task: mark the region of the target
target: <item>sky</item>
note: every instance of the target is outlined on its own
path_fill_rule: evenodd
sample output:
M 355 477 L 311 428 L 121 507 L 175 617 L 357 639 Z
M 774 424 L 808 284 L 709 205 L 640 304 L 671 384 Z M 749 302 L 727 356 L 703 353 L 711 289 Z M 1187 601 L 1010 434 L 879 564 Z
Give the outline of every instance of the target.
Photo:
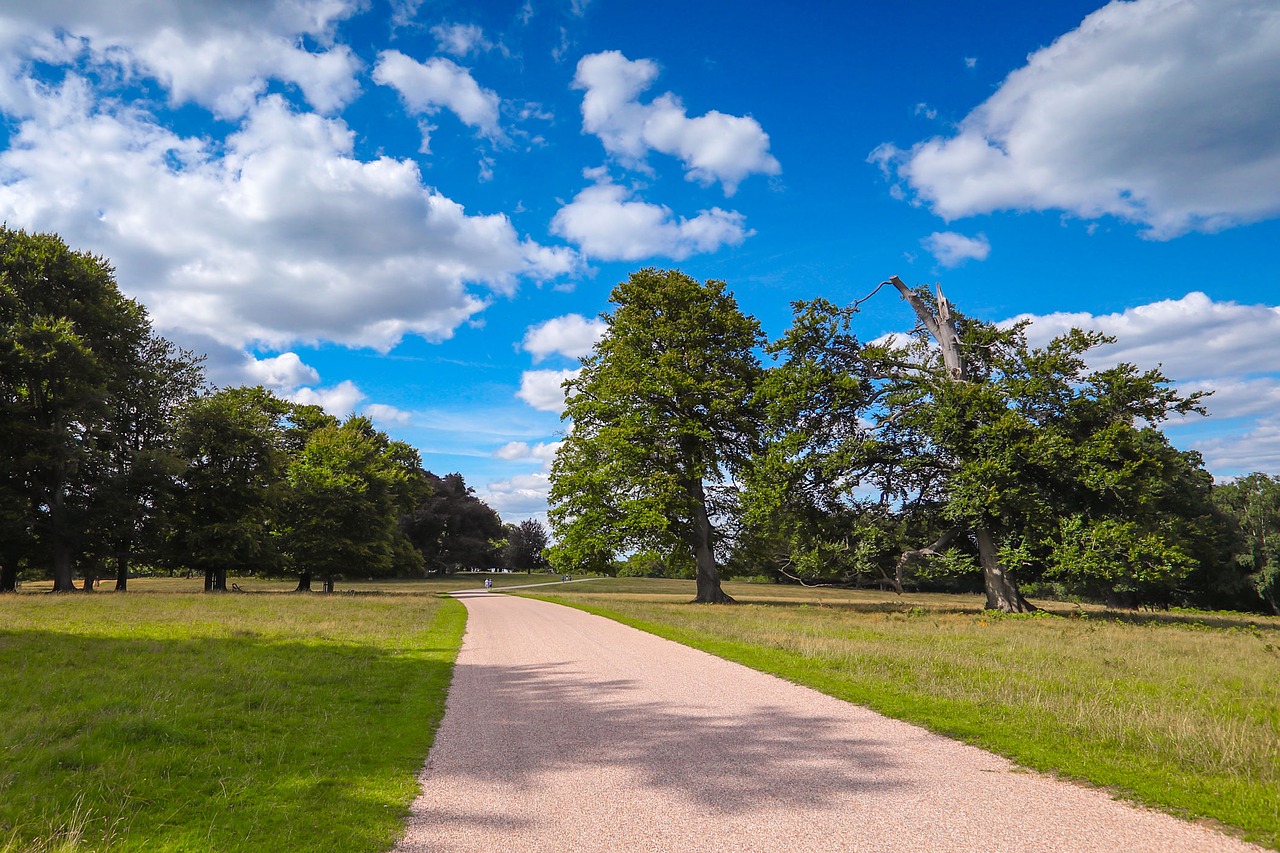
M 1038 344 L 1075 325 L 1117 336 L 1092 362 L 1160 366 L 1181 390 L 1211 390 L 1210 415 L 1165 424 L 1175 446 L 1200 452 L 1217 478 L 1280 470 L 1280 10 L 1278 0 L 904 0 L 894 3 L 565 0 L 117 0 L 0 0 L 0 217 L 9 227 L 58 232 L 72 246 L 110 258 L 122 290 L 146 305 L 157 332 L 202 354 L 217 385 L 259 384 L 342 417 L 357 412 L 419 449 L 434 473 L 457 472 L 510 523 L 545 514 L 548 464 L 563 431 L 561 383 L 599 336 L 612 287 L 649 265 L 724 281 L 771 338 L 789 327 L 791 301 L 821 297 L 843 304 L 864 297 L 890 276 L 941 287 L 961 312 L 995 322 L 1025 317 Z M 913 327 L 911 308 L 887 288 L 863 305 L 856 330 L 864 341 Z

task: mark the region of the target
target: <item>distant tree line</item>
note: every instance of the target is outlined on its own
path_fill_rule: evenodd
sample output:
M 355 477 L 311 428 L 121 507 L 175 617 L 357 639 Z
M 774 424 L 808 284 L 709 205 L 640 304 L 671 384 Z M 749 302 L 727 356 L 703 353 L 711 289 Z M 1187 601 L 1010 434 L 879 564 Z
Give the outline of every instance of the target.
M 0 243 L 0 591 L 13 591 L 21 577 L 53 578 L 55 590 L 92 589 L 98 577 L 113 576 L 120 591 L 137 569 L 201 573 L 207 590 L 225 590 L 229 573 L 298 577 L 298 590 L 310 589 L 314 577 L 331 590 L 336 577 L 412 576 L 499 565 L 510 556 L 520 568 L 540 568 L 547 538 L 538 521 L 507 527 L 456 473 L 440 477 L 424 469 L 416 449 L 390 438 L 362 416 L 338 420 L 317 407 L 287 402 L 261 387 L 209 388 L 203 376 L 202 358 L 154 334 L 144 307 L 120 294 L 107 260 L 70 249 L 59 237 L 2 228 Z
M 1203 413 L 1204 394 L 1179 394 L 1161 372 L 1123 364 L 1092 370 L 1085 357 L 1107 337 L 1078 328 L 1038 348 L 1027 343 L 1025 322 L 1003 327 L 963 315 L 942 296 L 889 279 L 919 321 L 908 336 L 864 343 L 852 330 L 859 303 L 841 307 L 821 299 L 794 303 L 794 323 L 778 341 L 767 341 L 755 319 L 742 313 L 723 281 L 699 282 L 677 271 L 645 268 L 614 288 L 605 334 L 566 386 L 570 430 L 553 463 L 550 517 L 558 538 L 549 555 L 557 570 L 696 577 L 698 602 L 724 602 L 720 574 L 765 575 L 795 582 L 983 592 L 989 608 L 1013 612 L 1034 609 L 1027 594 L 1097 600 L 1124 607 L 1185 605 L 1280 612 L 1280 478 L 1257 473 L 1216 487 L 1199 454 L 1174 449 L 1158 426 L 1170 416 Z

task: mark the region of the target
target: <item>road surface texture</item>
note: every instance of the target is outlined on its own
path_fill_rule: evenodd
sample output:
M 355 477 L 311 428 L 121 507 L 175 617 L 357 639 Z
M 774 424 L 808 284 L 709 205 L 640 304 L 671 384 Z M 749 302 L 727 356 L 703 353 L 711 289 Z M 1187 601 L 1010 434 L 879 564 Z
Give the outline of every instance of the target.
M 1028 772 L 999 757 L 773 677 L 590 614 L 544 602 L 484 592 L 461 595 L 470 615 L 443 720 L 424 772 L 400 853 L 624 851 L 769 851 L 1157 851 L 1161 853 L 1260 850 L 1202 827 L 1115 801 L 1106 794 Z

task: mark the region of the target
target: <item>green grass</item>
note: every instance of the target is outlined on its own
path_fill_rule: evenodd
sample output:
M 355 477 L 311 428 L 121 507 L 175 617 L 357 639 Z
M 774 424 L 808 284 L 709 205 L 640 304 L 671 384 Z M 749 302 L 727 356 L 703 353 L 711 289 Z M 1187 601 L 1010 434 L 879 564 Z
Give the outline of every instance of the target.
M 6 733 L 0 745 L 0 851 L 144 850 L 149 851 L 383 851 L 398 839 L 439 719 L 465 621 L 462 604 L 435 595 L 449 583 L 362 586 L 373 595 L 268 595 L 291 585 L 236 580 L 259 594 L 202 595 L 199 580 L 137 581 L 129 593 L 0 596 L 0 658 L 4 663 L 0 710 Z
M 1005 755 L 1023 765 L 1106 788 L 1120 795 L 1185 817 L 1209 821 L 1246 838 L 1280 849 L 1280 619 L 1220 613 L 1115 613 L 1067 605 L 1034 617 L 994 617 L 981 611 L 981 599 L 971 596 L 908 595 L 727 583 L 726 590 L 744 604 L 731 607 L 691 605 L 693 582 L 619 579 L 537 590 L 541 597 L 576 606 Z

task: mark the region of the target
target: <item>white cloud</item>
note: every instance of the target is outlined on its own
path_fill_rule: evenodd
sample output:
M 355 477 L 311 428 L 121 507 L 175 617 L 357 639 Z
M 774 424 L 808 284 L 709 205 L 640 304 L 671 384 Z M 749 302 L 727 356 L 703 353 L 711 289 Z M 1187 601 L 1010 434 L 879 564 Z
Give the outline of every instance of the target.
M 605 333 L 608 324 L 598 318 L 589 320 L 578 314 L 571 314 L 551 319 L 527 329 L 522 344 L 523 349 L 533 355 L 535 363 L 554 353 L 571 358 L 579 358 L 590 353 L 594 345 Z
M 1179 382 L 1179 389 L 1185 392 L 1204 391 L 1213 393 L 1206 401 L 1207 408 L 1213 416 L 1221 418 L 1243 418 L 1270 415 L 1280 411 L 1280 377 L 1261 377 L 1253 378 L 1227 377 L 1223 378 L 1203 378 Z
M 331 44 L 333 27 L 360 7 L 358 0 L 266 0 L 260 3 L 226 2 L 195 3 L 148 0 L 126 3 L 104 3 L 93 0 L 64 0 L 60 2 L 9 3 L 0 14 L 0 55 L 7 55 L 10 63 L 39 59 L 65 65 L 80 57 L 114 75 L 152 77 L 164 86 L 172 104 L 196 102 L 230 119 L 244 114 L 274 79 L 297 86 L 312 106 L 324 112 L 335 112 L 354 99 L 360 88 L 355 77 L 360 61 L 347 46 Z M 319 43 L 323 49 L 311 51 L 301 44 L 305 36 Z
M 521 386 L 516 396 L 534 408 L 544 411 L 563 413 L 565 406 L 565 391 L 561 386 L 566 381 L 580 374 L 579 368 L 569 370 L 538 370 L 524 371 L 521 378 Z
M 935 232 L 921 240 L 921 245 L 936 258 L 943 267 L 951 268 L 959 265 L 970 259 L 984 261 L 990 254 L 990 243 L 982 233 L 975 238 L 949 231 L 947 232 Z
M 505 516 L 533 515 L 545 513 L 550 489 L 549 475 L 544 472 L 519 475 L 507 479 L 488 482 L 486 490 L 479 496 L 491 507 Z
M 0 204 L 10 225 L 58 232 L 72 244 L 112 257 L 124 289 L 147 304 L 158 328 L 242 348 L 257 343 L 280 349 L 294 342 L 328 341 L 387 350 L 407 334 L 443 340 L 488 304 L 468 284 L 508 294 L 522 275 L 543 281 L 576 268 L 575 253 L 521 239 L 505 215 L 467 215 L 462 206 L 426 186 L 414 162 L 383 157 L 365 162 L 353 156 L 354 133 L 340 120 L 293 112 L 278 95 L 259 101 L 225 143 L 178 136 L 138 110 L 95 103 L 95 93 L 84 79 L 69 73 L 61 87 L 35 92 L 32 115 L 17 126 L 0 158 Z
M 394 88 L 400 95 L 407 108 L 414 113 L 427 116 L 434 115 L 442 108 L 450 110 L 464 123 L 490 139 L 503 139 L 499 121 L 501 99 L 495 92 L 481 87 L 471 75 L 470 71 L 443 57 L 435 57 L 421 63 L 396 50 L 380 52 L 372 75 L 375 82 Z
M 1230 434 L 1194 443 L 1194 448 L 1203 454 L 1208 469 L 1225 475 L 1236 476 L 1256 472 L 1280 473 L 1280 418 L 1262 419 L 1244 433 Z
M 934 212 L 949 220 L 1004 209 L 1036 210 L 1059 209 L 1087 218 L 1111 215 L 1147 225 L 1146 236 L 1164 240 L 1192 230 L 1210 231 L 1280 215 L 1280 101 L 1274 96 L 1280 73 L 1280 4 L 1250 0 L 1135 0 L 1111 3 L 1086 18 L 1078 28 L 1030 56 L 1026 65 L 1008 76 L 995 94 L 963 120 L 956 136 L 926 140 L 905 152 L 885 144 L 870 159 L 896 172 Z
M 412 414 L 390 405 L 374 403 L 365 406 L 364 413 L 377 423 L 402 425 L 407 424 L 412 420 Z
M 304 363 L 296 353 L 287 352 L 278 356 L 260 359 L 249 356 L 244 366 L 244 372 L 253 383 L 272 389 L 295 388 L 302 385 L 318 382 L 321 377 L 316 369 Z
M 1073 327 L 1096 330 L 1117 337 L 1117 343 L 1097 349 L 1095 361 L 1101 363 L 1130 362 L 1147 369 L 1162 365 L 1165 373 L 1174 379 L 1186 380 L 1270 374 L 1280 370 L 1280 306 L 1244 305 L 1233 302 L 1215 302 L 1203 293 L 1194 292 L 1176 300 L 1164 300 L 1115 313 L 1097 316 L 1086 313 L 1056 313 L 1042 316 L 1022 315 L 1013 319 L 1030 319 L 1034 322 L 1027 334 L 1032 343 L 1042 344 Z
M 482 28 L 474 24 L 451 23 L 438 25 L 431 28 L 431 33 L 435 37 L 440 51 L 460 57 L 464 57 L 473 52 L 477 53 L 486 51 L 494 47 L 485 36 Z
M 350 380 L 344 380 L 337 385 L 327 388 L 319 388 L 301 387 L 286 395 L 286 399 L 299 404 L 319 406 L 332 415 L 343 418 L 357 411 L 359 403 L 366 399 L 366 395 Z
M 616 50 L 584 56 L 578 63 L 573 86 L 584 91 L 582 109 L 584 130 L 599 137 L 607 151 L 630 168 L 646 170 L 645 158 L 650 149 L 679 158 L 685 166 L 687 178 L 707 186 L 719 180 L 726 195 L 733 195 L 742 179 L 752 174 L 780 174 L 781 166 L 769 152 L 769 138 L 755 118 L 729 115 L 715 111 L 690 119 L 679 97 L 667 92 L 646 105 L 637 100 L 659 75 L 658 65 L 647 59 L 632 61 Z
M 535 461 L 548 466 L 563 442 L 539 442 L 532 445 L 523 441 L 513 441 L 507 443 L 494 452 L 494 456 L 503 460 L 520 462 Z
M 745 217 L 740 213 L 715 207 L 701 211 L 692 219 L 676 218 L 668 207 L 630 199 L 629 191 L 598 176 L 598 183 L 584 189 L 568 204 L 556 212 L 550 230 L 579 246 L 585 255 L 602 260 L 635 260 L 658 256 L 681 260 L 693 254 L 712 252 L 726 245 L 739 245 L 755 232 L 744 228 Z
M 1213 391 L 1205 401 L 1215 436 L 1207 439 L 1194 438 L 1206 420 L 1193 416 L 1168 422 L 1179 445 L 1202 452 L 1208 468 L 1219 475 L 1233 475 L 1259 470 L 1280 472 L 1280 421 L 1274 414 L 1280 410 L 1280 306 L 1252 305 L 1213 301 L 1203 293 L 1192 293 L 1178 300 L 1165 300 L 1111 314 L 1059 313 L 1041 316 L 1023 315 L 1013 320 L 1029 319 L 1028 340 L 1039 346 L 1074 327 L 1096 330 L 1117 337 L 1116 343 L 1099 347 L 1090 354 L 1089 367 L 1102 368 L 1125 361 L 1144 369 L 1159 367 L 1181 392 Z

